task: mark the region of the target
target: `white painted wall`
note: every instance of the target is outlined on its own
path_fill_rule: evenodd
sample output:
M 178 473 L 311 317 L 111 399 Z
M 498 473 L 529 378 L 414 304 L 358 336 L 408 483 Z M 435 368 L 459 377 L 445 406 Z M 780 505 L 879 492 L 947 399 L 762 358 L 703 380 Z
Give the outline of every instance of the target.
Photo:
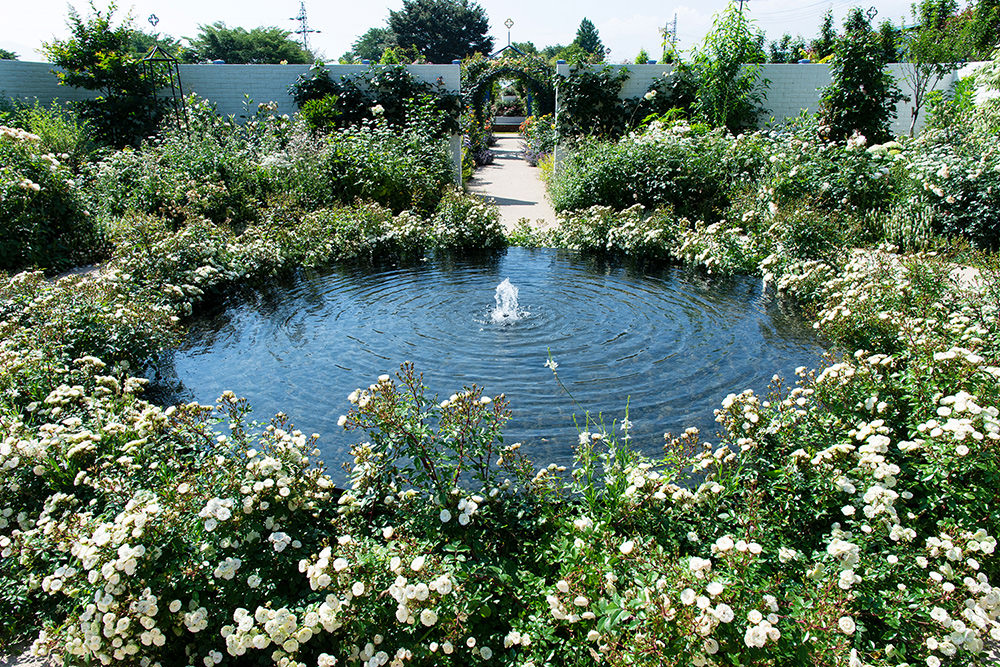
M 297 108 L 287 89 L 303 73 L 310 68 L 306 65 L 257 65 L 195 64 L 179 66 L 181 86 L 185 95 L 194 93 L 215 103 L 220 115 L 240 117 L 244 112 L 244 95 L 250 96 L 254 104 L 277 101 L 279 114 L 294 114 Z M 0 60 L 0 94 L 15 99 L 47 105 L 55 100 L 74 101 L 96 97 L 96 92 L 65 86 L 61 87 L 50 63 Z M 460 66 L 456 64 L 434 65 L 410 65 L 405 67 L 416 80 L 434 84 L 440 82 L 447 92 L 460 92 Z M 332 78 L 365 72 L 370 68 L 366 65 L 327 65 Z M 461 137 L 451 137 L 449 144 L 456 170 L 456 183 L 461 183 Z
M 814 112 L 818 110 L 822 88 L 831 84 L 830 67 L 826 64 L 767 64 L 762 67 L 761 78 L 769 81 L 763 106 L 766 110 L 761 123 L 775 123 L 797 116 L 804 110 Z M 627 68 L 630 72 L 630 77 L 623 86 L 620 96 L 622 99 L 641 96 L 646 92 L 654 79 L 672 71 L 672 65 L 610 65 L 616 69 Z M 894 134 L 907 134 L 909 129 L 912 103 L 903 101 L 897 105 L 897 115 L 891 129 Z M 935 88 L 946 91 L 956 80 L 972 73 L 982 63 L 971 63 L 944 77 Z M 888 69 L 895 77 L 904 94 L 912 98 L 912 87 L 905 79 L 906 64 L 889 64 Z M 559 64 L 556 72 L 564 77 L 569 75 L 569 64 Z M 922 127 L 926 110 L 922 109 L 917 125 L 917 132 Z M 600 70 L 604 65 L 594 65 L 593 69 Z

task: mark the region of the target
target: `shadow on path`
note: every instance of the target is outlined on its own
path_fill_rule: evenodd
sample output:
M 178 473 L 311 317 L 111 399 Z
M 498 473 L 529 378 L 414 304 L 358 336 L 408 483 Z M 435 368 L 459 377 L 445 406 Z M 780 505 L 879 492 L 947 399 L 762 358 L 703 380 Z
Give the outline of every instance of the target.
M 479 168 L 467 184 L 468 191 L 496 204 L 500 210 L 501 220 L 506 230 L 514 230 L 519 219 L 526 217 L 535 228 L 547 229 L 557 225 L 556 214 L 548 200 L 544 185 L 538 177 L 539 170 L 528 165 L 521 155 L 522 137 L 518 134 L 497 134 L 497 145 L 493 148 L 495 163 Z

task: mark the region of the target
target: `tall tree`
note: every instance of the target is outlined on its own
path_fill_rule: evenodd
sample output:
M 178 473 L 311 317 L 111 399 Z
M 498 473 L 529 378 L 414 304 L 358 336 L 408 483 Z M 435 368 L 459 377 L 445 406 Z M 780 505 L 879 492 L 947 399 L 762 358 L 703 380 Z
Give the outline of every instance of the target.
M 388 21 L 389 28 L 393 31 L 400 46 L 413 46 L 431 63 L 446 63 L 463 58 L 476 52 L 487 53 L 493 51 L 494 39 L 488 36 L 489 24 L 484 10 L 477 4 L 468 0 L 404 0 L 403 8 L 398 11 L 391 11 Z
M 795 63 L 801 58 L 805 51 L 805 42 L 801 36 L 793 38 L 789 33 L 784 33 L 780 40 L 773 41 L 768 45 L 769 55 L 768 63 L 782 64 Z
M 824 15 L 817 38 L 810 43 L 810 48 L 813 54 L 813 59 L 817 61 L 823 60 L 832 54 L 837 37 L 836 31 L 834 27 L 834 21 L 832 10 L 828 10 Z
M 139 58 L 144 58 L 154 46 L 158 46 L 161 50 L 178 59 L 182 58 L 185 50 L 179 41 L 169 35 L 158 33 L 148 33 L 140 31 L 135 31 L 132 36 L 132 50 L 134 55 Z
M 588 19 L 584 17 L 579 25 L 576 37 L 573 43 L 592 56 L 599 56 L 599 61 L 603 61 L 605 54 L 605 48 L 599 36 L 598 31 L 594 24 Z
M 963 32 L 967 47 L 966 60 L 992 60 L 995 49 L 1000 45 L 1000 0 L 978 0 L 973 7 L 966 10 L 963 14 L 963 18 L 967 17 L 963 24 Z
M 900 61 L 903 55 L 903 31 L 889 20 L 885 20 L 879 25 L 878 34 L 878 39 L 882 52 L 884 58 L 887 63 L 895 63 Z
M 849 13 L 845 23 L 845 33 L 836 43 L 831 68 L 832 84 L 823 90 L 820 113 L 829 130 L 829 137 L 835 140 L 845 140 L 856 131 L 865 136 L 869 142 L 880 143 L 890 139 L 890 124 L 896 113 L 896 103 L 902 98 L 893 76 L 886 71 L 886 61 L 877 35 L 871 28 L 869 21 L 860 9 L 856 8 Z
M 957 25 L 954 19 L 958 8 L 956 0 L 922 0 L 919 5 L 914 5 L 912 11 L 914 25 L 905 44 L 906 61 L 903 75 L 913 91 L 909 134 L 913 136 L 917 120 L 928 94 L 945 75 L 957 68 L 962 59 L 965 46 L 962 35 L 956 32 Z
M 759 30 L 755 30 L 743 12 L 739 11 L 734 2 L 729 2 L 726 8 L 714 17 L 712 31 L 707 34 L 703 46 L 695 54 L 695 66 L 699 75 L 698 98 L 694 108 L 700 117 L 714 126 L 724 126 L 734 132 L 756 125 L 767 81 L 760 82 L 761 64 L 767 60 L 763 52 L 764 34 Z
M 311 54 L 306 51 L 296 42 L 290 38 L 291 32 L 275 27 L 258 27 L 249 31 L 242 27 L 230 28 L 224 22 L 220 21 L 212 24 L 199 26 L 199 34 L 194 38 L 187 38 L 191 46 L 184 58 L 190 62 L 198 62 L 208 60 L 221 60 L 230 64 L 247 64 L 278 63 L 284 61 L 291 63 L 311 63 L 313 59 Z

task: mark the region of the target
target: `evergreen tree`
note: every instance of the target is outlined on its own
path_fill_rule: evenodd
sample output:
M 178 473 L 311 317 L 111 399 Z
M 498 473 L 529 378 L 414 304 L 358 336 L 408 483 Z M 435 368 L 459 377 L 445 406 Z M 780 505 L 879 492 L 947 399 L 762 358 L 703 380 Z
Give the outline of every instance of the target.
M 588 18 L 583 18 L 580 24 L 573 44 L 579 47 L 588 54 L 599 57 L 598 62 L 603 61 L 605 54 L 605 48 L 599 36 L 598 31 L 594 24 Z
M 396 36 L 397 43 L 404 47 L 412 46 L 431 63 L 449 63 L 453 60 L 460 59 L 477 52 L 488 53 L 493 50 L 494 40 L 488 36 L 489 24 L 484 10 L 477 4 L 468 0 L 404 0 L 403 9 L 391 12 L 388 21 L 389 27 Z
M 14 52 L 4 49 L 0 49 L 0 60 L 18 60 L 18 55 Z
M 837 37 L 834 27 L 834 22 L 832 10 L 828 10 L 825 14 L 820 27 L 820 31 L 818 37 L 811 42 L 810 48 L 813 53 L 814 60 L 822 60 L 832 54 Z

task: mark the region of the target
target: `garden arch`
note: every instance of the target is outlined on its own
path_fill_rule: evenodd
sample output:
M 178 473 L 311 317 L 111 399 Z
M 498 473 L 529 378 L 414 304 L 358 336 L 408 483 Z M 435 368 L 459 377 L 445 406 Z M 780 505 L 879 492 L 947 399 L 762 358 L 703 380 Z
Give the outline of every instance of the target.
M 464 107 L 473 109 L 477 122 L 484 122 L 485 106 L 494 83 L 499 80 L 508 79 L 522 82 L 527 88 L 532 99 L 534 109 L 528 109 L 531 114 L 536 108 L 539 115 L 555 112 L 555 89 L 553 81 L 553 68 L 542 58 L 535 56 L 505 57 L 497 59 L 479 57 L 466 61 L 462 67 L 462 89 Z

